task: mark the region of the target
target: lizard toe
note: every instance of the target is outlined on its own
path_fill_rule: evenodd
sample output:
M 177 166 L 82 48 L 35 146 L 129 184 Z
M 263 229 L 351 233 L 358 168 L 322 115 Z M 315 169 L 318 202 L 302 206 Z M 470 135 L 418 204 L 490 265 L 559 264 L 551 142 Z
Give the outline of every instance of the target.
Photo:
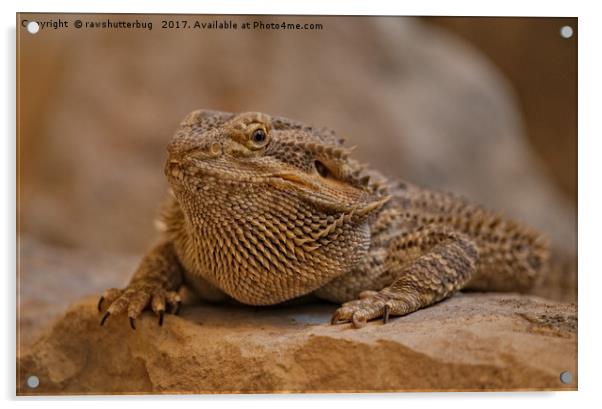
M 154 313 L 158 316 L 158 320 L 159 326 L 162 326 L 164 317 L 164 313 L 166 308 L 166 297 L 163 291 L 158 292 L 154 293 L 151 299 L 151 308 Z
M 165 311 L 169 305 L 172 312 L 176 313 L 179 308 L 180 298 L 176 291 L 168 291 L 164 289 L 153 285 L 143 284 L 133 284 L 122 290 L 116 289 L 110 289 L 105 291 L 98 304 L 101 311 L 104 304 L 108 307 L 99 324 L 104 325 L 109 317 L 126 313 L 128 317 L 131 328 L 136 330 L 136 320 L 145 309 L 150 308 L 157 316 L 160 327 L 163 324 Z
M 168 291 L 165 293 L 165 297 L 166 303 L 170 306 L 170 310 L 173 315 L 178 315 L 180 310 L 181 304 L 181 298 L 177 291 Z
M 379 292 L 369 291 L 361 292 L 359 299 L 350 301 L 343 304 L 335 313 L 332 318 L 331 323 L 335 324 L 341 322 L 351 322 L 355 328 L 360 328 L 366 325 L 368 321 L 382 317 L 384 322 L 388 322 L 390 314 L 396 313 L 396 304 L 391 302 L 388 296 Z
M 124 290 L 116 288 L 110 288 L 105 290 L 99 299 L 97 305 L 98 311 L 101 312 L 104 305 L 110 305 L 118 298 L 122 295 Z
M 359 312 L 355 312 L 352 316 L 352 323 L 355 328 L 360 328 L 364 327 L 367 323 L 367 321 L 366 314 L 362 311 L 357 311 Z
M 352 311 L 344 308 L 345 307 L 340 307 L 342 308 L 337 309 L 333 315 L 331 319 L 331 325 L 334 325 L 342 323 L 349 322 L 352 316 Z

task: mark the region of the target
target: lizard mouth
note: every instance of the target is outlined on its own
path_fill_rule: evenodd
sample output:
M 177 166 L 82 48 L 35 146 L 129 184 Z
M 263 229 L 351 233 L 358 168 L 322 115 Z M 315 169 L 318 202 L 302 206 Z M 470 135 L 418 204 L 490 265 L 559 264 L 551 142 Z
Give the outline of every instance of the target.
M 280 190 L 302 198 L 315 206 L 324 210 L 349 213 L 358 211 L 362 213 L 372 208 L 372 203 L 377 203 L 379 207 L 389 199 L 382 201 L 373 197 L 366 191 L 338 180 L 323 178 L 317 175 L 304 174 L 293 170 L 275 170 L 265 168 L 261 171 L 239 167 L 235 169 L 214 163 L 208 163 L 204 161 L 193 161 L 173 159 L 168 159 L 165 168 L 165 173 L 171 185 L 194 184 L 198 190 L 201 186 L 209 192 L 212 187 L 221 188 L 229 184 L 233 189 L 237 189 L 237 184 L 241 188 L 245 185 L 263 185 L 268 189 Z
M 271 171 L 266 169 L 262 172 L 255 169 L 238 168 L 234 169 L 209 163 L 204 160 L 174 159 L 167 160 L 164 170 L 165 174 L 171 182 L 180 182 L 188 180 L 194 180 L 198 182 L 209 179 L 215 179 L 227 182 L 254 183 L 288 182 L 290 184 L 307 189 L 318 189 L 319 187 L 317 183 L 311 180 L 311 177 L 302 175 L 292 171 Z
M 309 178 L 300 176 L 300 175 L 290 172 L 281 172 L 270 175 L 267 175 L 267 178 L 273 180 L 271 181 L 276 181 L 281 180 L 306 189 L 315 189 L 317 188 L 316 184 L 312 182 Z
M 280 172 L 269 176 L 268 183 L 275 188 L 280 189 L 286 189 L 290 190 L 292 188 L 319 208 L 337 212 L 349 213 L 354 213 L 358 215 L 365 215 L 386 204 L 391 198 L 391 196 L 376 197 L 372 196 L 364 190 L 337 180 L 327 179 L 317 176 L 306 175 L 289 172 Z

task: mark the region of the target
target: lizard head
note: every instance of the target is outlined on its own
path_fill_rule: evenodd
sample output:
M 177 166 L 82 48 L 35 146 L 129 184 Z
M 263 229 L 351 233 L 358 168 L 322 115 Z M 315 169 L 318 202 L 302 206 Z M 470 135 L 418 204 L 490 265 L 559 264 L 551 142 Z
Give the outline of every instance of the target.
M 375 183 L 369 183 L 366 173 L 342 146 L 342 142 L 331 132 L 312 128 L 296 122 L 259 113 L 235 114 L 201 110 L 189 114 L 181 124 L 169 146 L 165 171 L 183 216 L 172 218 L 166 223 L 174 241 L 183 240 L 179 246 L 194 255 L 182 257 L 188 270 L 197 271 L 206 279 L 239 301 L 256 305 L 277 303 L 312 291 L 354 267 L 366 254 L 370 245 L 369 219 L 390 199 Z
M 166 176 L 175 191 L 205 191 L 210 194 L 214 188 L 235 190 L 251 186 L 260 187 L 266 191 L 281 191 L 293 194 L 320 209 L 336 212 L 354 212 L 358 214 L 368 214 L 381 207 L 387 199 L 379 185 L 370 183 L 370 178 L 356 161 L 350 158 L 351 150 L 343 148 L 342 141 L 331 131 L 322 129 L 318 130 L 291 120 L 253 112 L 238 114 L 204 110 L 198 110 L 189 114 L 181 124 L 168 148 L 168 158 L 165 169 Z

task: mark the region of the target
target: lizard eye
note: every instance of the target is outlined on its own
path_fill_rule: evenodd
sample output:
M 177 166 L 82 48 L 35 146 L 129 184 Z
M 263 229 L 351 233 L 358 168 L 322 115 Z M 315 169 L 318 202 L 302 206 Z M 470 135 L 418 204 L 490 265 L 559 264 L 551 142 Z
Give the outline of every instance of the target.
M 262 146 L 266 143 L 267 139 L 267 135 L 264 129 L 260 128 L 254 130 L 251 135 L 251 140 L 254 144 L 258 146 Z
M 259 150 L 265 147 L 269 143 L 270 139 L 270 135 L 266 129 L 265 125 L 257 123 L 251 125 L 252 127 L 247 134 L 246 139 L 244 143 L 248 149 L 253 150 Z
M 321 162 L 317 160 L 314 163 L 315 168 L 318 174 L 323 177 L 325 178 L 329 176 L 331 174 L 330 173 L 327 167 Z

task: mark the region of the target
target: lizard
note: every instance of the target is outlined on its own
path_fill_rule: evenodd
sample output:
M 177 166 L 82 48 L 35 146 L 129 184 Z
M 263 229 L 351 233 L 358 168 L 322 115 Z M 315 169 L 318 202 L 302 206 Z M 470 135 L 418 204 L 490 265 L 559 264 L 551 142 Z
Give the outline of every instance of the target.
M 127 287 L 107 289 L 99 299 L 98 308 L 102 313 L 101 326 L 111 316 L 127 313 L 132 329 L 143 310 L 152 309 L 162 326 L 165 312 L 177 314 L 180 308 L 180 288 L 184 285 L 205 300 L 217 302 L 230 298 L 247 305 L 260 306 L 279 304 L 309 294 L 341 305 L 333 313 L 331 324 L 350 323 L 358 329 L 375 318 L 387 323 L 393 316 L 403 316 L 436 303 L 463 289 L 483 291 L 528 291 L 545 271 L 549 253 L 547 238 L 534 230 L 454 194 L 420 187 L 403 180 L 392 179 L 353 158 L 352 149 L 344 146 L 344 139 L 328 128 L 317 128 L 289 119 L 257 112 L 232 113 L 208 110 L 195 110 L 180 123 L 168 147 L 164 172 L 169 183 L 169 191 L 158 220 L 162 238 L 143 258 Z

